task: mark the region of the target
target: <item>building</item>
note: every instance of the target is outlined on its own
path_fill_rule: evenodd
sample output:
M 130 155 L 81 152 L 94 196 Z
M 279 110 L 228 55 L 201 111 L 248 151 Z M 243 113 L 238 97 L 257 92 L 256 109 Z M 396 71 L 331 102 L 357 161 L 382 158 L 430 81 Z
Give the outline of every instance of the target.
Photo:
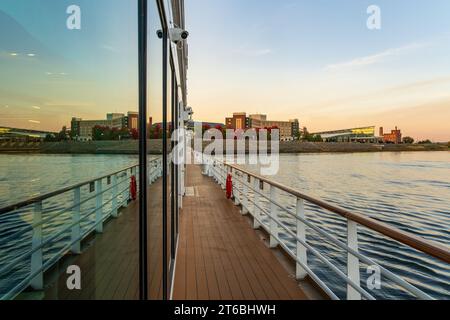
M 129 111 L 127 114 L 126 121 L 126 127 L 131 130 L 132 129 L 138 130 L 138 124 L 139 126 L 138 117 L 138 112 L 133 112 Z
M 375 136 L 375 126 L 370 126 L 366 127 L 363 127 L 346 129 L 329 131 L 317 132 L 311 134 L 314 135 L 320 135 L 324 142 L 353 142 L 370 143 L 374 143 L 378 142 L 379 138 Z
M 106 119 L 94 120 L 84 120 L 80 118 L 73 117 L 71 121 L 71 128 L 72 136 L 78 140 L 83 141 L 88 141 L 92 140 L 92 132 L 94 127 L 98 126 L 121 129 L 123 128 L 134 129 L 138 130 L 138 113 L 129 111 L 126 115 L 122 113 L 109 113 L 106 115 Z
M 384 133 L 383 128 L 384 127 L 380 127 L 379 132 L 379 134 L 382 139 L 384 143 L 388 143 L 399 144 L 402 142 L 402 137 L 401 130 L 397 128 L 397 127 L 389 133 Z
M 293 119 L 286 121 L 282 121 L 268 120 L 267 115 L 263 114 L 254 114 L 247 116 L 245 112 L 238 113 L 233 113 L 233 117 L 227 118 L 225 119 L 225 123 L 227 128 L 235 129 L 264 128 L 278 128 L 280 132 L 280 140 L 292 140 L 298 136 L 299 130 L 299 123 L 298 119 Z
M 58 133 L 54 132 L 43 131 L 24 129 L 4 127 L 0 127 L 0 141 L 11 141 L 30 142 L 34 142 L 43 141 L 47 135 L 55 135 Z
M 228 129 L 235 129 L 233 130 L 242 129 L 246 129 L 251 128 L 250 123 L 250 118 L 246 116 L 246 112 L 240 112 L 236 113 L 233 113 L 233 117 L 227 117 L 225 120 L 225 124 Z
M 267 115 L 263 114 L 253 114 L 249 116 L 250 120 L 250 128 L 270 128 L 277 127 L 280 131 L 280 140 L 292 140 L 298 136 L 299 130 L 299 123 L 298 119 L 292 119 L 285 121 L 267 120 Z

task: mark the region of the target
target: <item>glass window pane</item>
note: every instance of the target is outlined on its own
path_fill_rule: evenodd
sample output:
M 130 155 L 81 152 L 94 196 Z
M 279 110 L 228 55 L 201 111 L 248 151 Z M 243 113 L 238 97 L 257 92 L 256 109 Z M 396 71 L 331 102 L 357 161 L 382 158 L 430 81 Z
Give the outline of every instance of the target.
M 163 198 L 163 184 L 162 169 L 163 165 L 162 148 L 163 127 L 162 125 L 163 69 L 162 40 L 157 35 L 157 31 L 162 29 L 161 23 L 156 1 L 148 1 L 148 21 L 149 25 L 148 32 L 148 108 L 147 112 L 149 116 L 149 141 L 148 139 L 150 180 L 148 200 L 148 257 L 149 299 L 163 299 L 163 293 L 162 282 L 163 276 L 163 212 L 162 208 Z
M 2 149 L 15 152 L 11 154 L 0 153 L 0 208 L 28 200 L 15 208 L 0 210 L 0 297 L 14 298 L 18 295 L 22 297 L 58 299 L 138 299 L 138 208 L 133 191 L 138 162 L 137 125 L 137 1 L 107 0 L 77 0 L 75 5 L 68 1 L 55 1 L 1 0 L 0 5 L 0 133 Z

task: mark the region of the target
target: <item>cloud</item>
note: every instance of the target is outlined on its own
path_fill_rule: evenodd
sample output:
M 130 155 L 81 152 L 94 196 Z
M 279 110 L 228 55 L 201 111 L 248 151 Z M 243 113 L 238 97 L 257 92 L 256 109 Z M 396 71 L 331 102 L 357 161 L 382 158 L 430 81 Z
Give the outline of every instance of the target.
M 68 107 L 73 108 L 80 107 L 78 108 L 85 107 L 92 107 L 96 106 L 96 104 L 92 102 L 84 102 L 66 101 L 55 101 L 51 102 L 47 102 L 43 104 L 46 106 L 51 107 Z
M 272 53 L 272 50 L 268 48 L 263 48 L 265 49 L 239 49 L 234 51 L 235 53 L 249 57 L 255 57 L 264 56 Z
M 379 53 L 363 57 L 361 57 L 345 62 L 330 65 L 326 66 L 325 71 L 338 71 L 346 69 L 350 69 L 367 66 L 383 62 L 389 57 L 398 56 L 406 53 L 410 51 L 425 47 L 427 45 L 423 43 L 414 43 L 401 47 L 395 48 L 391 48 Z
M 366 103 L 372 101 L 379 101 L 393 99 L 396 97 L 411 97 L 412 93 L 420 93 L 424 99 L 425 98 L 432 100 L 435 95 L 430 95 L 426 90 L 450 85 L 450 76 L 437 77 L 429 79 L 421 80 L 384 88 L 374 91 L 340 98 L 321 102 L 317 104 L 306 106 L 307 109 L 314 110 L 317 112 L 328 113 L 332 110 L 336 111 L 339 107 L 350 108 L 356 104 Z M 444 87 L 442 92 L 447 92 Z
M 101 46 L 99 47 L 103 49 L 111 52 L 117 53 L 120 51 L 117 48 L 106 44 L 101 44 L 103 45 L 99 45 Z

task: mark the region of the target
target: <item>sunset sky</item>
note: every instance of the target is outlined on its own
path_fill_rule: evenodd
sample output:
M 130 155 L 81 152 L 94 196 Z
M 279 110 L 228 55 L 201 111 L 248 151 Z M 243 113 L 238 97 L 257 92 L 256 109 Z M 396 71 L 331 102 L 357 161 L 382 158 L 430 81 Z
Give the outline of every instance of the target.
M 317 0 L 245 0 L 187 0 L 186 5 L 188 27 L 190 32 L 189 45 L 190 64 L 189 73 L 189 99 L 198 119 L 224 122 L 224 114 L 240 111 L 267 113 L 269 118 L 277 120 L 296 118 L 311 131 L 318 131 L 369 125 L 384 126 L 385 130 L 398 126 L 406 134 L 419 139 L 430 138 L 439 141 L 450 141 L 450 1 L 398 0 L 372 1 L 350 0 L 335 1 Z M 381 9 L 382 29 L 378 31 L 367 30 L 367 6 L 377 4 Z
M 189 41 L 188 99 L 195 112 L 196 120 L 221 122 L 233 112 L 266 113 L 269 119 L 280 120 L 296 118 L 311 132 L 369 125 L 382 126 L 388 131 L 398 125 L 404 134 L 419 139 L 429 138 L 435 141 L 450 141 L 450 0 L 378 0 L 374 1 L 356 0 L 329 1 L 325 0 L 185 0 Z M 1 0 L 0 5 L 0 125 L 58 131 L 63 125 L 69 125 L 72 116 L 88 119 L 104 118 L 107 112 L 125 112 L 137 109 L 137 40 L 136 3 L 132 0 L 76 0 L 82 9 L 82 30 L 72 31 L 65 29 L 67 6 L 75 2 L 66 0 Z M 367 7 L 373 3 L 381 7 L 382 29 L 374 31 L 366 28 Z M 160 99 L 150 92 L 149 112 L 157 121 Z M 158 26 L 151 20 L 151 56 L 160 55 L 154 30 Z M 160 78 L 160 73 L 151 73 L 150 84 Z M 159 65 L 149 66 L 159 70 Z

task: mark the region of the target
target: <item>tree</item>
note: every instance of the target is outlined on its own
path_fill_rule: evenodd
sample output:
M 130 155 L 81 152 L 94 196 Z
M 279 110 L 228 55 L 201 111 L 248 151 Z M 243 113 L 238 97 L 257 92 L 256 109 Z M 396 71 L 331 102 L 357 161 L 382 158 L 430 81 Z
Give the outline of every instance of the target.
M 53 142 L 57 141 L 57 140 L 54 134 L 49 133 L 45 136 L 44 141 L 47 142 Z
M 61 131 L 57 134 L 56 139 L 58 141 L 63 141 L 68 140 L 68 134 L 66 126 L 63 126 Z
M 408 144 L 412 144 L 414 143 L 414 139 L 411 137 L 407 136 L 402 139 L 403 143 Z
M 130 131 L 127 127 L 117 128 L 111 128 L 107 126 L 95 126 L 92 130 L 92 134 L 93 140 L 117 140 L 130 139 L 132 135 Z
M 418 144 L 431 144 L 432 142 L 428 139 L 420 141 L 419 140 Z
M 161 139 L 163 134 L 161 124 L 155 124 L 149 128 L 149 139 Z
M 310 134 L 307 129 L 306 126 L 303 130 L 303 132 L 300 136 L 300 139 L 304 141 L 313 142 L 323 142 L 321 135 L 315 134 Z
M 139 133 L 137 129 L 134 128 L 130 130 L 130 133 L 133 140 L 138 140 L 139 138 Z

